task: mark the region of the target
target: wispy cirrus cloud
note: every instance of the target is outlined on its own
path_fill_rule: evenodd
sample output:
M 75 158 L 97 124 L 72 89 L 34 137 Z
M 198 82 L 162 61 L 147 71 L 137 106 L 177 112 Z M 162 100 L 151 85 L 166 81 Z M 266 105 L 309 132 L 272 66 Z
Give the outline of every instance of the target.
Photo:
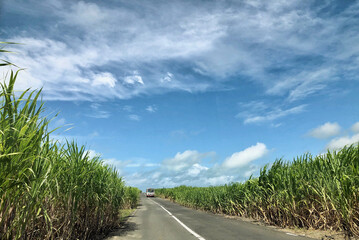
M 173 91 L 187 91 L 192 92 L 216 89 L 237 76 L 259 83 L 264 87 L 264 94 L 286 97 L 288 102 L 294 102 L 324 91 L 332 84 L 338 81 L 357 79 L 359 71 L 359 50 L 357 46 L 359 30 L 353 26 L 358 25 L 359 21 L 355 16 L 359 8 L 359 3 L 355 2 L 326 1 L 319 4 L 305 3 L 301 1 L 248 1 L 240 4 L 234 1 L 215 3 L 208 2 L 204 3 L 178 1 L 141 3 L 134 1 L 129 4 L 106 2 L 101 3 L 78 1 L 23 2 L 19 4 L 17 0 L 4 4 L 4 13 L 17 18 L 26 14 L 30 21 L 24 21 L 16 28 L 24 31 L 11 31 L 11 26 L 2 28 L 8 39 L 25 44 L 16 48 L 19 54 L 7 56 L 10 60 L 27 69 L 17 83 L 18 88 L 26 88 L 30 86 L 37 88 L 44 86 L 44 98 L 50 100 L 90 100 L 97 99 L 130 98 L 145 94 L 155 94 Z M 322 9 L 327 9 L 324 15 Z
M 172 138 L 179 140 L 183 140 L 187 139 L 191 137 L 197 136 L 206 131 L 207 130 L 203 128 L 201 129 L 193 130 L 189 130 L 179 129 L 171 131 L 169 134 Z
M 146 107 L 146 111 L 150 113 L 155 113 L 158 109 L 156 105 L 150 105 Z
M 321 90 L 326 88 L 328 84 L 334 81 L 334 80 L 338 80 L 337 77 L 338 72 L 332 67 L 327 67 L 316 70 L 304 70 L 297 74 L 290 76 L 285 77 L 282 81 L 276 82 L 273 87 L 270 87 L 267 91 L 268 94 L 275 95 L 280 95 L 284 93 L 288 93 L 287 99 L 291 102 L 296 101 L 320 91 Z
M 304 104 L 292 107 L 282 107 L 274 105 L 274 106 L 269 105 L 261 101 L 254 101 L 246 103 L 240 103 L 239 105 L 241 109 L 240 113 L 237 114 L 236 117 L 242 119 L 244 124 L 251 124 L 258 123 L 271 122 L 285 117 L 291 115 L 298 114 L 305 111 L 306 105 Z M 278 123 L 273 125 L 279 127 L 281 123 Z
M 78 144 L 82 144 L 86 145 L 87 144 L 89 140 L 93 140 L 93 139 L 98 137 L 99 135 L 100 134 L 96 131 L 89 132 L 88 134 L 84 135 L 70 135 L 67 129 L 61 129 L 60 127 L 60 129 L 56 131 L 51 134 L 50 138 L 61 143 L 66 143 L 66 141 L 74 141 L 78 143 Z
M 129 116 L 128 114 L 128 118 L 133 121 L 137 121 L 137 122 L 141 120 L 141 117 L 138 115 L 134 114 L 130 114 Z
M 104 110 L 103 106 L 99 103 L 92 103 L 90 106 L 90 111 L 87 113 L 85 113 L 85 116 L 89 117 L 94 118 L 102 119 L 109 118 L 111 115 L 109 111 Z
M 132 112 L 133 110 L 133 106 L 129 105 L 126 105 L 122 107 L 122 110 L 128 112 Z

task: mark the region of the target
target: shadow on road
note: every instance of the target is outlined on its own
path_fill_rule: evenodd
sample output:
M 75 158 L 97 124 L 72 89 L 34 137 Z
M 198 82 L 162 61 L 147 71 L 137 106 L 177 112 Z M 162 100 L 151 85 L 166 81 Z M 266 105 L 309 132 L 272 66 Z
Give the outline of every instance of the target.
M 130 216 L 122 223 L 119 229 L 111 233 L 103 239 L 110 239 L 108 238 L 119 236 L 117 237 L 124 236 L 128 235 L 128 233 L 139 229 L 137 224 L 133 221 L 130 221 L 135 218 L 137 217 L 135 216 Z
M 127 217 L 122 220 L 118 229 L 116 229 L 107 235 L 106 237 L 102 238 L 102 240 L 114 240 L 127 239 L 126 235 L 127 236 L 133 235 L 136 230 L 139 230 L 139 225 L 137 220 L 138 216 L 135 216 L 136 211 L 142 207 L 142 203 L 138 204 L 137 210 Z

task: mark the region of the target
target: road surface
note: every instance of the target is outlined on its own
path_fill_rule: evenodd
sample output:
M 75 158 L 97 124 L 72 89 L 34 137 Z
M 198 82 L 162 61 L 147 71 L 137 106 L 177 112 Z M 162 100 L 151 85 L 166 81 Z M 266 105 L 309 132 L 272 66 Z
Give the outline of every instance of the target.
M 141 194 L 141 203 L 134 215 L 130 217 L 123 227 L 118 231 L 111 234 L 106 240 L 132 240 L 136 239 L 155 240 L 215 240 L 223 239 L 230 240 L 287 240 L 301 240 L 310 239 L 300 236 L 294 236 L 284 232 L 280 232 L 270 228 L 261 226 L 248 222 L 226 218 L 222 216 L 195 210 L 187 208 L 163 199 L 157 198 L 147 198 Z

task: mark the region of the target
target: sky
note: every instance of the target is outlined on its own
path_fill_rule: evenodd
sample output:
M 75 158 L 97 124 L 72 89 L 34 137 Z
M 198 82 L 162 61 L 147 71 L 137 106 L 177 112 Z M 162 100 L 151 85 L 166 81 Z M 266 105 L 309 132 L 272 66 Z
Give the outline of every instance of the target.
M 52 128 L 61 127 L 52 137 L 60 141 L 75 139 L 80 144 L 85 144 L 91 156 L 100 155 L 104 162 L 115 167 L 128 185 L 143 189 L 151 187 L 158 188 L 183 185 L 200 186 L 211 186 L 244 181 L 251 176 L 258 176 L 260 169 L 280 158 L 290 161 L 298 156 L 309 152 L 315 156 L 359 141 L 359 10 L 359 2 L 339 0 L 302 1 L 298 0 L 198 1 L 187 0 L 175 1 L 132 1 L 4 0 L 0 2 L 0 39 L 22 44 L 8 47 L 16 53 L 0 56 L 25 69 L 19 75 L 16 85 L 17 90 L 42 88 L 42 97 L 49 115 L 60 113 L 51 123 Z M 1 72 L 2 82 L 8 69 Z

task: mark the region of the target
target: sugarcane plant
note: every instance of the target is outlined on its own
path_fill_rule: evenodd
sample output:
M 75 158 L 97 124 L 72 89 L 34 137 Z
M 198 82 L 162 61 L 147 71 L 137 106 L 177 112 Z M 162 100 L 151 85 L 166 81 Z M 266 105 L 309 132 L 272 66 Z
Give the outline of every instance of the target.
M 289 162 L 282 159 L 276 160 L 270 167 L 266 165 L 261 170 L 258 178 L 251 178 L 243 183 L 233 183 L 221 186 L 201 187 L 182 186 L 171 188 L 156 189 L 156 195 L 170 199 L 186 206 L 213 212 L 254 218 L 275 225 L 283 227 L 293 227 L 342 231 L 349 236 L 354 235 L 359 237 L 359 144 L 355 144 L 336 151 L 332 151 L 316 156 L 305 154 Z
M 52 139 L 52 133 L 57 129 L 50 129 L 50 119 L 46 118 L 44 103 L 40 100 L 42 90 L 28 90 L 16 92 L 15 87 L 19 71 L 10 70 L 0 85 L 0 239 L 87 239 L 96 234 L 110 230 L 118 226 L 120 218 L 119 213 L 122 208 L 135 208 L 139 198 L 139 192 L 137 188 L 127 187 L 115 168 L 105 164 L 99 156 L 91 157 L 86 147 L 79 145 L 74 141 L 68 141 L 61 143 Z M 3 59 L 1 66 L 8 66 L 13 64 Z M 0 53 L 10 52 L 1 48 Z

